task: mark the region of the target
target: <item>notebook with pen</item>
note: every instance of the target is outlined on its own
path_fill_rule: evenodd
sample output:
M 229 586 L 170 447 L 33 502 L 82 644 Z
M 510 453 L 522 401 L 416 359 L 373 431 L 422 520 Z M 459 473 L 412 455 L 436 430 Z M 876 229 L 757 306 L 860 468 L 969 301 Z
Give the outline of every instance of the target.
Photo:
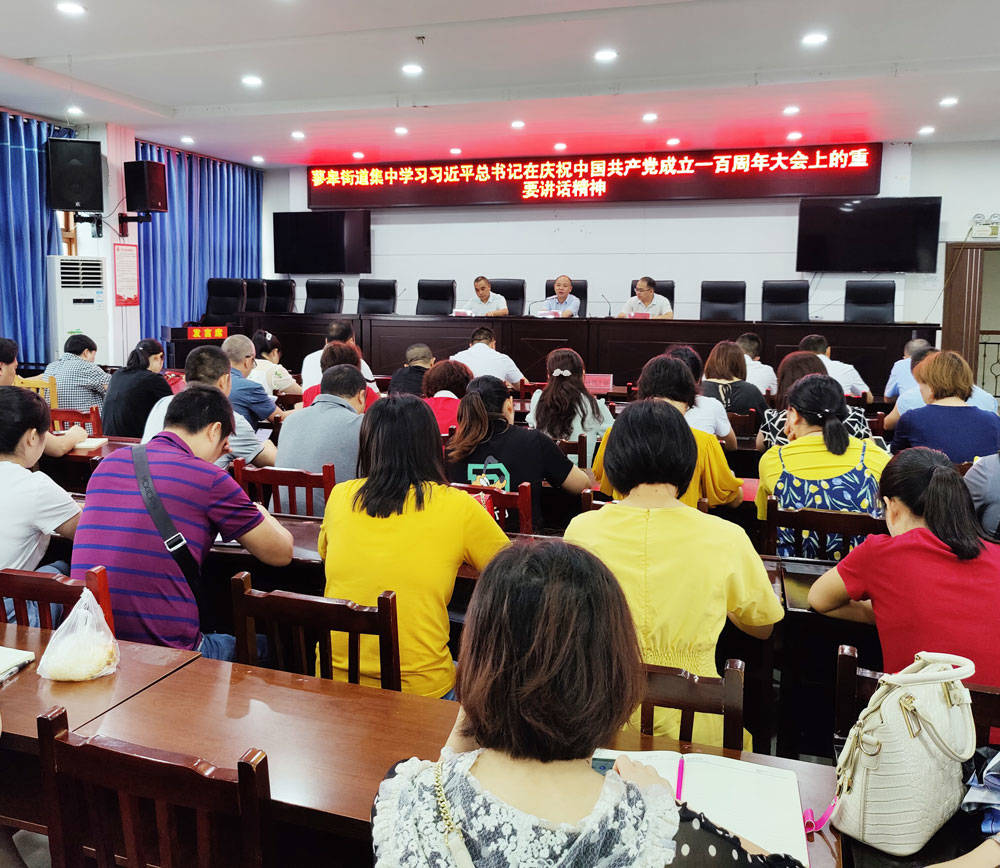
M 24 651 L 14 648 L 0 646 L 0 682 L 11 676 L 35 660 L 35 656 L 34 652 L 28 651 Z

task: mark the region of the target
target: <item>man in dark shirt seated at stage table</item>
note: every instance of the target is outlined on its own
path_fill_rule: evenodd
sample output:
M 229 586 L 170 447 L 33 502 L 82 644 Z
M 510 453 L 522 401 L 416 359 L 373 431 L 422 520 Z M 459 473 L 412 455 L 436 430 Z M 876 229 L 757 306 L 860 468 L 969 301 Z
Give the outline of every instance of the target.
M 97 344 L 84 334 L 73 334 L 65 341 L 62 355 L 46 367 L 43 377 L 55 377 L 59 409 L 74 410 L 87 413 L 93 405 L 102 408 L 111 376 L 95 363 Z
M 579 316 L 580 306 L 580 299 L 572 294 L 572 280 L 566 275 L 560 275 L 554 282 L 554 295 L 546 298 L 540 307 L 541 311 L 558 311 L 561 317 L 570 317 Z
M 333 464 L 337 483 L 356 478 L 360 431 L 366 402 L 367 384 L 357 367 L 347 364 L 339 364 L 324 370 L 321 382 L 321 392 L 310 406 L 292 415 L 281 428 L 277 457 L 277 466 L 320 473 L 325 464 Z M 323 491 L 313 491 L 314 514 L 322 517 L 325 507 Z M 306 514 L 303 490 L 296 490 L 296 513 Z
M 409 346 L 406 351 L 404 366 L 396 370 L 391 378 L 388 390 L 389 395 L 402 393 L 415 395 L 419 397 L 423 394 L 422 384 L 425 372 L 435 363 L 435 358 L 427 344 L 420 343 Z
M 235 412 L 244 416 L 256 430 L 263 421 L 274 422 L 283 420 L 287 414 L 279 409 L 271 397 L 260 383 L 248 378 L 254 367 L 256 356 L 256 349 L 251 339 L 242 334 L 228 336 L 221 348 L 231 363 L 232 386 L 229 398 Z
M 74 539 L 72 577 L 82 581 L 87 570 L 99 565 L 107 568 L 116 635 L 118 639 L 199 651 L 206 658 L 233 660 L 235 655 L 235 637 L 226 634 L 202 633 L 195 595 L 148 513 L 136 479 L 132 448 L 123 448 L 106 457 L 95 470 L 88 485 L 85 504 Z M 213 464 L 226 450 L 226 440 L 234 431 L 233 409 L 221 389 L 194 385 L 174 396 L 167 409 L 165 430 L 156 435 L 146 447 L 152 483 L 176 529 L 183 536 L 196 564 L 201 568 L 217 533 L 225 540 L 235 540 L 264 564 L 286 566 L 293 556 L 293 536 L 261 506 L 254 503 L 225 471 Z M 215 581 L 228 581 L 228 577 L 215 577 Z M 203 576 L 203 584 L 213 579 Z

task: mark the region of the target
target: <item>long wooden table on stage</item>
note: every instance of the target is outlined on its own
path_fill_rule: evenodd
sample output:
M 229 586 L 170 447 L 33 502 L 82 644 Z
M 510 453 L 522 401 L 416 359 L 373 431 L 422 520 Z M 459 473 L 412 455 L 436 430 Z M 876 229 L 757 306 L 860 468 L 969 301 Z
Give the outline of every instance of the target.
M 856 366 L 875 394 L 882 394 L 892 364 L 902 356 L 903 345 L 916 336 L 933 342 L 938 325 L 909 323 L 873 324 L 815 321 L 798 323 L 680 320 L 631 320 L 611 318 L 555 319 L 528 317 L 469 318 L 444 316 L 271 314 L 249 313 L 238 316 L 247 335 L 262 327 L 277 336 L 282 343 L 284 365 L 297 372 L 305 355 L 322 347 L 330 320 L 349 319 L 369 365 L 375 373 L 390 373 L 402 365 L 406 347 L 417 342 L 427 343 L 440 360 L 466 348 L 472 331 L 485 325 L 497 332 L 498 348 L 512 357 L 529 380 L 545 380 L 545 355 L 552 349 L 569 345 L 582 355 L 588 372 L 614 374 L 617 385 L 636 380 L 643 364 L 673 342 L 689 343 L 705 358 L 718 340 L 733 339 L 745 331 L 755 331 L 763 341 L 762 361 L 775 367 L 809 333 L 822 333 L 831 344 L 835 358 Z M 182 367 L 188 352 L 202 341 L 188 341 L 186 329 L 166 329 L 169 367 Z

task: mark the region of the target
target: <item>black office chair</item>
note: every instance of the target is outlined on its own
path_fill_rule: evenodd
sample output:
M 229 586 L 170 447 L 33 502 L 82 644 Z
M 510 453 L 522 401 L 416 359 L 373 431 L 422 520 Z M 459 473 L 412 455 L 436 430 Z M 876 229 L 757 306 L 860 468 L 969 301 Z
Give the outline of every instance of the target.
M 296 281 L 291 279 L 272 279 L 264 281 L 266 290 L 265 313 L 289 313 L 294 311 Z
M 745 321 L 746 281 L 701 281 L 701 295 L 700 316 L 701 320 L 732 321 Z
M 416 309 L 416 315 L 450 315 L 456 305 L 456 280 L 423 280 L 418 280 L 417 287 L 418 298 Z
M 210 278 L 206 283 L 207 295 L 206 311 L 199 324 L 204 325 L 226 325 L 235 321 L 235 316 L 245 311 L 246 297 L 246 282 L 242 279 L 218 278 Z
M 670 302 L 672 309 L 674 306 L 675 280 L 655 280 L 655 294 L 666 297 Z M 631 290 L 630 295 L 635 297 L 638 279 L 631 280 Z
M 806 322 L 809 318 L 808 296 L 809 292 L 809 280 L 765 280 L 762 284 L 762 320 L 776 322 Z
M 310 279 L 305 282 L 306 292 L 305 314 L 342 314 L 343 302 L 343 291 L 344 283 L 342 279 Z
M 265 281 L 260 279 L 248 279 L 245 281 L 246 287 L 246 294 L 245 311 L 259 313 L 264 311 L 266 307 L 266 288 Z
M 494 279 L 490 278 L 491 290 L 505 297 L 507 301 L 508 314 L 512 316 L 520 316 L 524 314 L 526 287 L 526 281 L 522 279 Z
M 575 280 L 571 279 L 572 289 L 572 294 L 580 299 L 579 317 L 586 317 L 587 307 L 587 302 L 588 280 Z M 554 279 L 546 280 L 545 287 L 545 297 L 554 296 Z
M 845 300 L 844 321 L 858 323 L 894 323 L 895 280 L 847 280 L 845 284 Z
M 390 314 L 396 312 L 397 290 L 397 280 L 369 279 L 361 279 L 358 283 L 358 290 L 359 294 L 357 312 L 359 314 Z

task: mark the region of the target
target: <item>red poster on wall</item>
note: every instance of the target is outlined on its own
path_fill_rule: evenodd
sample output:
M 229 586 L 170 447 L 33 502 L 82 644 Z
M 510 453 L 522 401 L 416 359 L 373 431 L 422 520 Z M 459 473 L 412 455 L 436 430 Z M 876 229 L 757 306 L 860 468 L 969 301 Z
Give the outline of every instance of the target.
M 116 306 L 139 306 L 139 285 L 138 246 L 134 244 L 123 244 L 117 243 L 113 245 L 114 251 L 114 273 Z

